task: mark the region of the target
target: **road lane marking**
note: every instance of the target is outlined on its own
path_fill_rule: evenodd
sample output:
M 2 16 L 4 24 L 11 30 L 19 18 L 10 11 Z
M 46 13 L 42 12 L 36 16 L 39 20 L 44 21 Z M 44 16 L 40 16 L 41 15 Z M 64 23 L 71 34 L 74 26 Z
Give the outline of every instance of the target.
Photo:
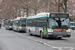
M 70 44 L 64 43 L 60 43 L 52 42 L 48 42 L 46 43 L 57 44 L 68 45 L 75 45 L 75 44 L 72 44 L 68 43 Z
M 26 38 L 34 41 L 45 45 L 49 47 L 54 49 L 59 50 L 59 48 L 48 44 L 42 41 L 33 39 L 29 37 L 27 37 L 21 34 L 17 33 L 16 34 Z
M 32 39 L 34 38 L 27 37 L 21 34 L 17 33 L 16 34 L 26 38 L 34 41 L 45 45 L 51 48 L 58 50 L 63 50 L 61 49 L 66 47 L 56 47 L 49 44 L 45 42 L 38 40 Z M 72 48 L 70 48 L 70 50 L 74 49 Z M 52 43 L 51 41 L 50 43 Z

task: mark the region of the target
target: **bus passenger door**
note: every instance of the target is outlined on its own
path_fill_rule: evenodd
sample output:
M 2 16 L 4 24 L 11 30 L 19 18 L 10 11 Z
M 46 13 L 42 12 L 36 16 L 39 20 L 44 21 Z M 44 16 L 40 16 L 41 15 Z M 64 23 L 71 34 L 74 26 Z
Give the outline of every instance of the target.
M 47 35 L 47 33 L 48 23 L 47 22 L 43 22 L 42 24 L 43 28 L 43 34 L 46 35 Z

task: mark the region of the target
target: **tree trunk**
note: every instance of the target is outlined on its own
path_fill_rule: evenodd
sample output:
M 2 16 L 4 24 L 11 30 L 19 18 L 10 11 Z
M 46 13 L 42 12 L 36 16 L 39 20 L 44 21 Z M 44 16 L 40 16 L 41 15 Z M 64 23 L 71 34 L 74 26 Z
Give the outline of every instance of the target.
M 27 18 L 29 15 L 29 9 L 27 4 L 26 15 Z
M 37 12 L 37 8 L 35 4 L 35 10 L 34 11 L 36 12 L 34 12 L 36 16 Z
M 64 13 L 67 13 L 67 1 L 69 0 L 64 0 L 64 4 L 65 8 L 64 9 Z
M 64 8 L 64 13 L 67 13 L 67 0 L 64 0 L 65 10 Z
M 60 0 L 58 2 L 58 12 L 60 12 Z

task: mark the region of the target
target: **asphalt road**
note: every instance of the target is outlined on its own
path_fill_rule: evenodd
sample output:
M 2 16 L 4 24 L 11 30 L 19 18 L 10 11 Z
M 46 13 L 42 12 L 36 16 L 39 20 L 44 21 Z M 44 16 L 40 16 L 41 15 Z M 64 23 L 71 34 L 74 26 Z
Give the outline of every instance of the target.
M 27 34 L 21 33 L 21 35 L 27 37 L 31 38 L 35 40 L 38 39 L 36 40 L 44 43 L 45 43 L 49 45 L 53 48 L 58 48 L 60 50 L 75 50 L 75 30 L 71 30 L 71 37 L 69 38 L 62 38 L 61 40 L 59 39 L 47 38 L 41 39 L 40 36 L 29 36 L 28 32 Z
M 29 38 L 25 38 L 29 36 L 30 37 L 29 35 L 27 35 L 26 33 L 18 33 L 11 30 L 5 30 L 5 28 L 2 28 L 0 29 L 0 50 L 57 50 L 50 47 L 41 43 L 33 40 Z M 23 35 L 23 34 L 25 34 Z M 24 36 L 25 35 L 25 36 Z M 27 36 L 26 35 L 27 35 Z
M 15 50 L 14 48 L 21 48 L 21 49 L 19 49 L 19 50 L 23 50 L 25 48 L 24 46 L 27 45 L 26 48 L 28 47 L 28 48 L 31 48 L 30 50 L 33 50 L 34 49 L 34 50 L 48 50 L 48 49 L 51 50 L 51 49 L 54 50 L 54 49 L 59 49 L 59 50 L 75 50 L 75 30 L 71 30 L 71 37 L 70 38 L 62 38 L 60 41 L 59 39 L 53 39 L 53 38 L 44 38 L 44 39 L 41 39 L 40 36 L 30 36 L 29 33 L 18 33 L 18 32 L 15 32 L 11 30 L 6 30 L 3 28 L 1 29 L 2 31 L 0 31 L 1 33 L 0 37 L 2 37 L 0 38 L 0 43 L 2 43 L 1 46 L 5 46 L 5 45 L 8 45 L 9 48 L 12 48 L 14 46 L 14 48 L 13 49 Z M 38 46 L 38 48 L 40 48 L 40 49 L 36 49 L 36 47 Z M 28 44 L 31 44 L 31 45 L 28 45 Z M 16 46 L 18 45 L 19 47 Z M 10 44 L 8 45 L 8 43 Z M 14 45 L 15 43 L 16 45 Z M 12 46 L 10 47 L 10 45 Z M 35 44 L 35 45 L 32 45 Z M 29 47 L 32 46 L 32 47 Z M 6 44 L 4 45 L 4 44 Z M 22 44 L 20 45 L 20 44 Z M 35 46 L 33 47 L 33 46 Z M 43 46 L 41 47 L 41 46 Z M 10 50 L 12 50 L 10 49 Z M 4 31 L 4 32 L 3 31 Z M 3 39 L 4 38 L 4 39 Z M 17 43 L 16 42 L 17 42 Z M 12 45 L 13 44 L 13 45 Z M 22 45 L 22 46 L 21 46 Z M 20 46 L 21 46 L 21 47 Z M 1 47 L 0 47 L 1 48 Z M 6 47 L 7 48 L 7 47 Z M 21 47 L 22 47 L 22 48 Z M 24 47 L 24 48 L 23 47 Z M 23 49 L 22 48 L 23 48 Z M 53 48 L 53 49 L 52 48 Z M 18 49 L 17 49 L 18 50 Z M 27 50 L 27 49 L 26 49 Z

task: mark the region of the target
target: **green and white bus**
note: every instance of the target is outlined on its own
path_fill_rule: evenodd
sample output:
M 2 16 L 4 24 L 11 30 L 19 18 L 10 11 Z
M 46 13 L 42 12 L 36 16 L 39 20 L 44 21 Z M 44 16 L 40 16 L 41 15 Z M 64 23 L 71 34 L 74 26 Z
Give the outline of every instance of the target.
M 65 13 L 44 13 L 42 14 L 41 12 L 40 14 L 30 17 L 27 18 L 27 27 L 26 25 L 27 33 L 28 31 L 30 35 L 39 35 L 42 37 L 40 38 L 47 37 L 52 37 L 61 39 L 63 37 L 70 37 L 71 34 L 70 29 L 70 18 L 69 14 Z
M 21 31 L 25 31 L 26 33 L 26 17 L 19 17 L 13 20 L 13 30 L 16 31 L 20 32 Z
M 8 30 L 12 29 L 13 21 L 12 19 L 9 19 L 5 21 L 5 26 L 6 30 Z

